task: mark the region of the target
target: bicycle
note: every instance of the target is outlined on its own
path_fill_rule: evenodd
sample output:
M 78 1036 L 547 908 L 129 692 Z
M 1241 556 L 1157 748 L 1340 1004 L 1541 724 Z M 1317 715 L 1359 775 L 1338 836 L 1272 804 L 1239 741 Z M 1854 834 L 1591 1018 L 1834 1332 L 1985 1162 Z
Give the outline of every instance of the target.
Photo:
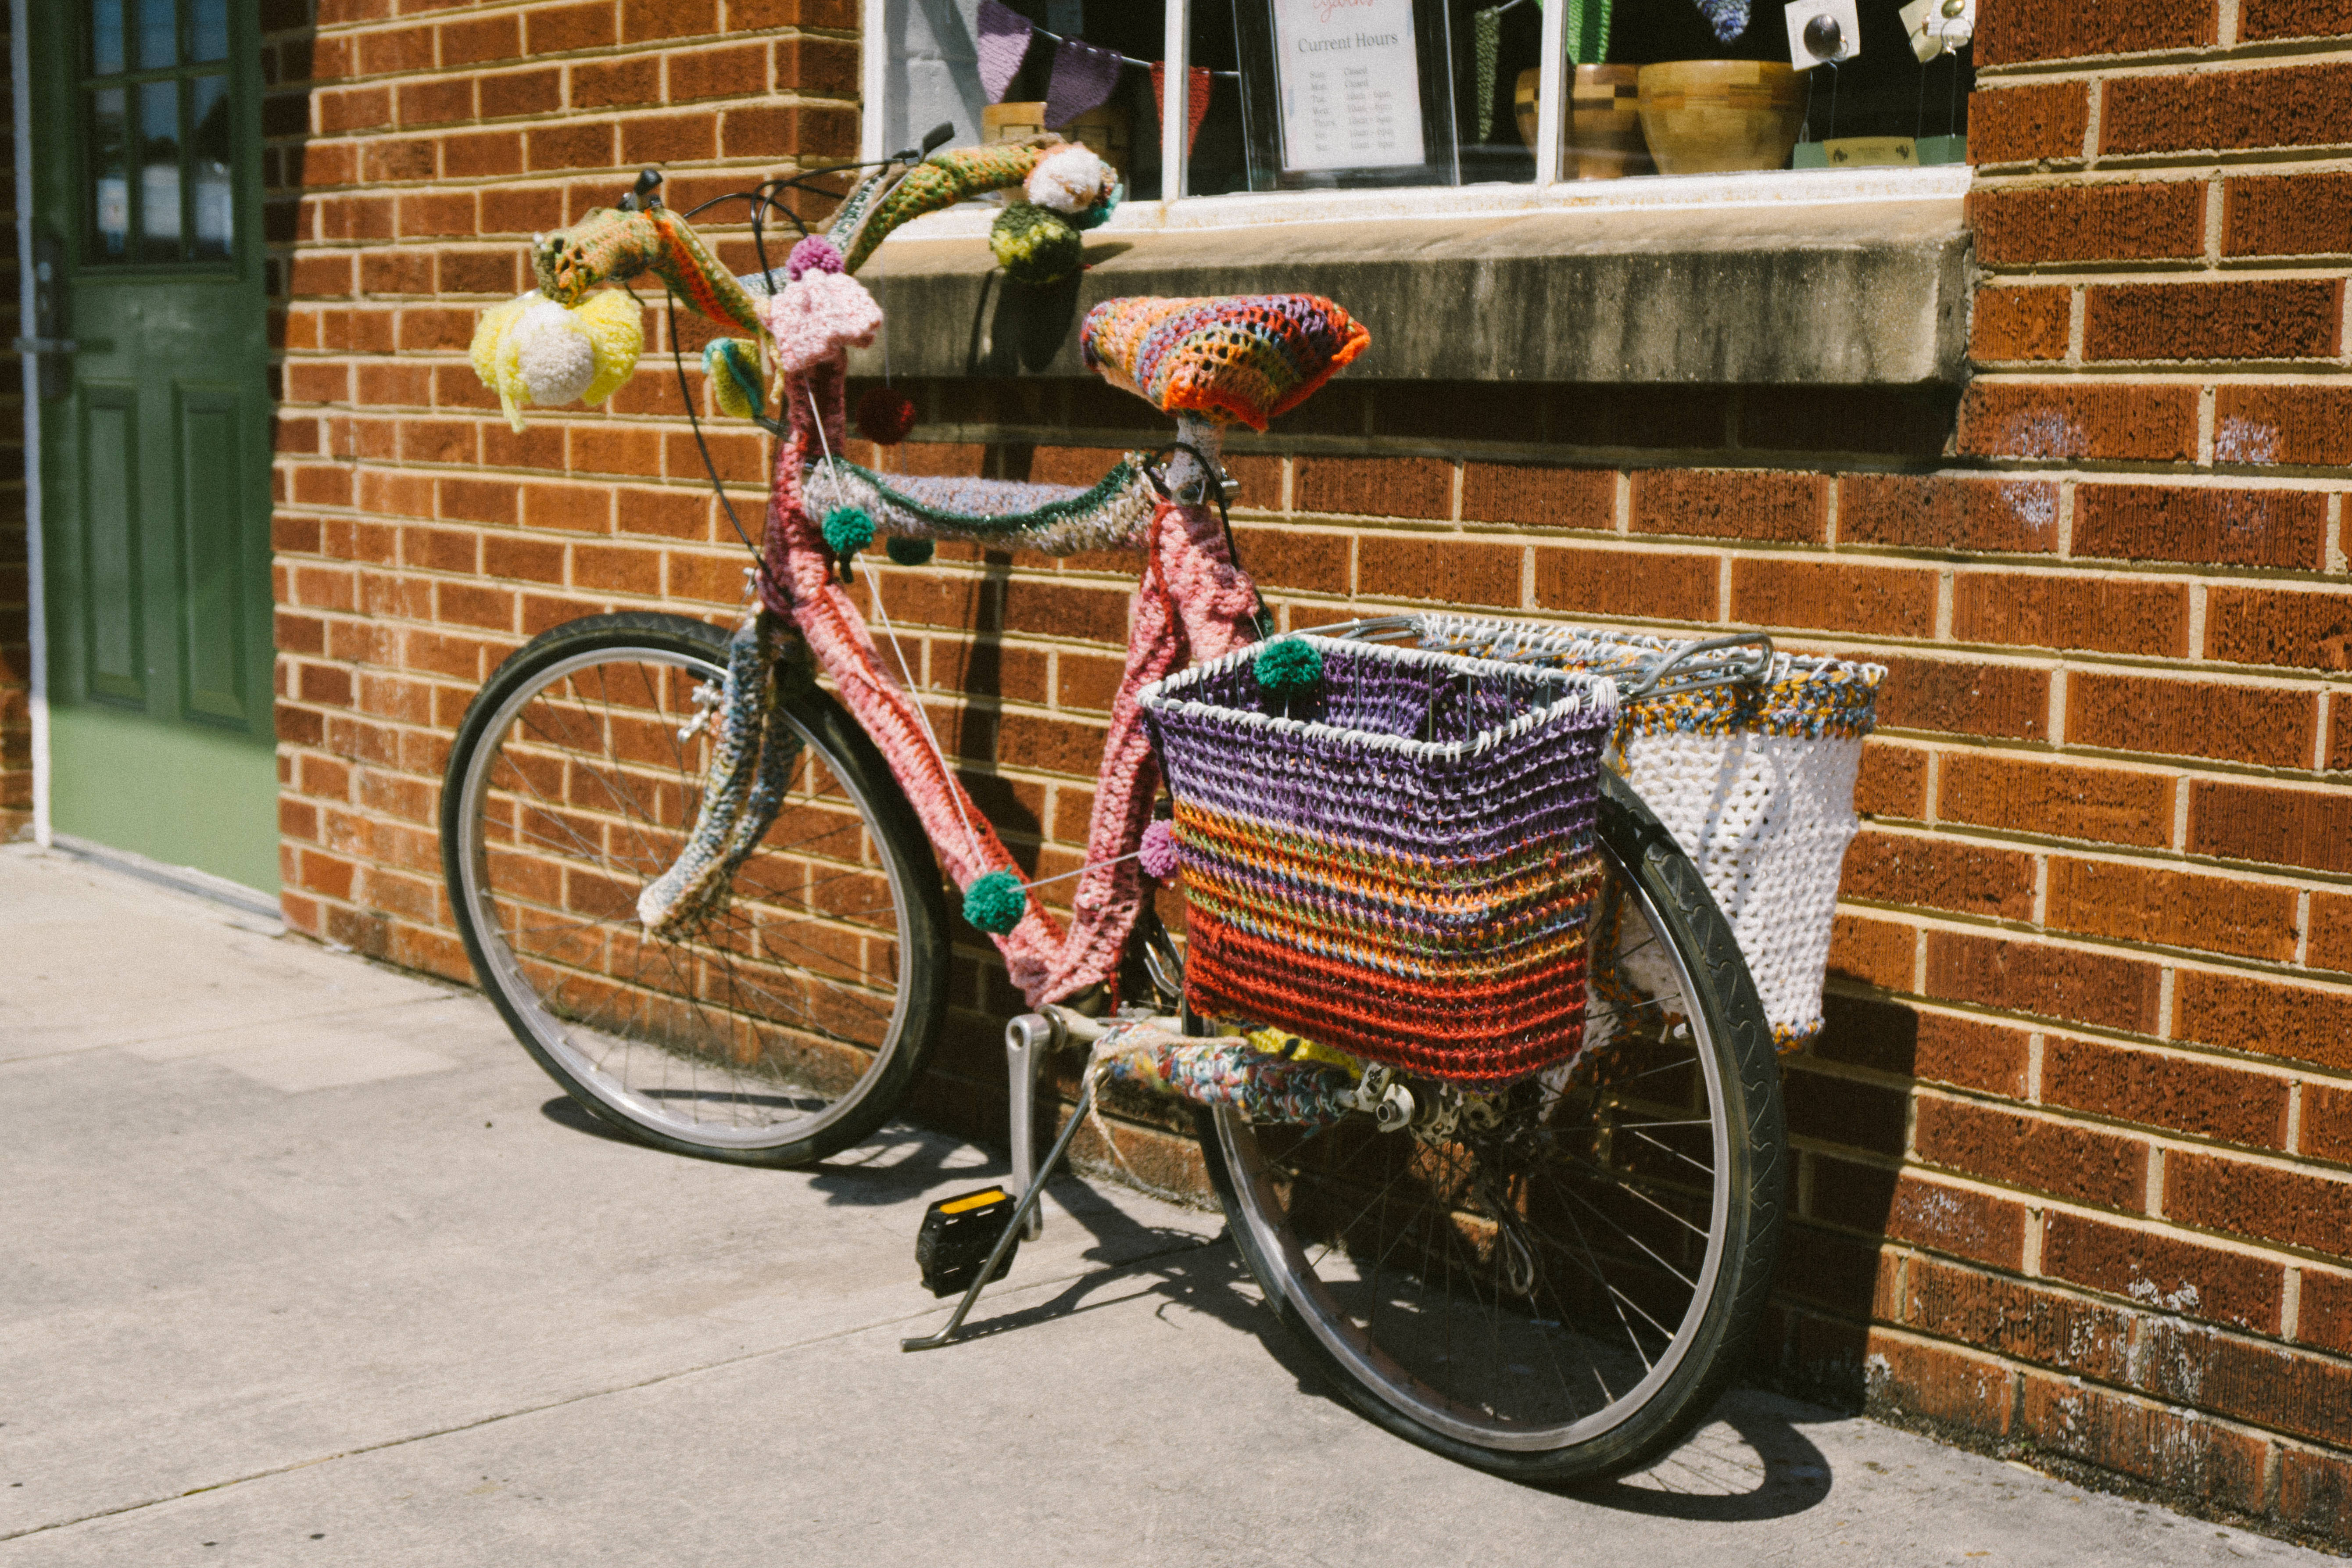
M 898 222 L 1026 175 L 1055 150 L 1054 137 L 1010 147 L 896 153 L 859 181 L 818 240 L 783 202 L 839 168 L 747 191 L 761 271 L 730 277 L 645 174 L 631 195 L 535 247 L 542 297 L 563 304 L 653 270 L 678 295 L 719 321 L 754 328 L 775 365 L 781 419 L 749 409 L 778 439 L 770 505 L 740 627 L 643 611 L 592 616 L 540 634 L 505 660 L 468 706 L 448 763 L 439 819 L 449 898 L 474 970 L 515 1036 L 573 1100 L 602 1120 L 663 1150 L 756 1165 L 803 1165 L 856 1143 L 898 1108 L 923 1068 L 944 1015 L 950 927 L 942 866 L 1034 1008 L 1009 1028 L 1015 1183 L 1026 1200 L 954 1321 L 1032 1218 L 1035 1194 L 1089 1106 L 1082 1100 L 1042 1165 L 1030 1133 L 1037 1058 L 1104 1035 L 1121 994 L 1183 1028 L 1182 951 L 1144 901 L 1138 859 L 1158 780 L 1136 699 L 1150 681 L 1266 637 L 1273 618 L 1234 556 L 1217 420 L 1186 410 L 1162 455 L 1129 453 L 1091 489 L 892 478 L 844 458 L 845 332 L 803 342 L 817 307 Z M 1773 1035 L 1731 929 L 1691 859 L 1623 779 L 1603 773 L 1596 827 L 1613 998 L 1591 1009 L 1588 1028 L 1609 1041 L 1579 1072 L 1478 1100 L 1361 1064 L 1352 1110 L 1328 1128 L 1258 1124 L 1229 1104 L 1195 1110 L 1207 1170 L 1242 1255 L 1286 1327 L 1360 1412 L 1409 1440 L 1496 1473 L 1553 1483 L 1635 1469 L 1675 1445 L 1711 1407 L 1762 1310 L 1778 1252 L 1787 1160 Z M 890 529 L 1046 549 L 1140 548 L 1133 625 L 1080 873 L 1065 930 L 991 828 L 936 739 L 870 564 L 860 607 L 853 510 Z M 1748 679 L 1759 668 L 1713 645 L 1646 658 L 1633 685 Z M 1290 407 L 1345 363 L 1350 322 L 1335 306 L 1303 331 L 1310 359 Z M 781 212 L 801 234 L 782 283 L 768 264 L 763 222 Z M 713 345 L 705 368 L 749 398 L 742 350 Z M 1325 629 L 1360 639 L 1419 636 L 1412 617 Z M 1130 361 L 1106 373 L 1149 396 Z

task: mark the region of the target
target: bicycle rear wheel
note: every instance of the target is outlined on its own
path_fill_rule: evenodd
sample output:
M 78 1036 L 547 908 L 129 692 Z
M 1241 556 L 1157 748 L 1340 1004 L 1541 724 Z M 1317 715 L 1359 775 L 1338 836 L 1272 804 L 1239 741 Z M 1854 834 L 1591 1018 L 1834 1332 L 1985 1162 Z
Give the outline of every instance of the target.
M 1352 1405 L 1378 1424 L 1436 1452 L 1515 1479 L 1555 1484 L 1637 1469 L 1678 1442 L 1711 1408 L 1760 1313 L 1777 1259 L 1787 1158 L 1778 1070 L 1769 1027 L 1732 936 L 1694 867 L 1645 807 L 1612 774 L 1601 801 L 1599 836 L 1608 878 L 1595 914 L 1595 948 L 1614 950 L 1614 963 L 1596 962 L 1584 1063 L 1512 1088 L 1491 1125 L 1381 1132 L 1360 1112 L 1326 1130 L 1252 1125 L 1226 1108 L 1199 1116 L 1207 1165 L 1242 1251 L 1280 1321 Z
M 635 914 L 637 892 L 672 862 L 695 821 L 712 741 L 696 689 L 723 682 L 728 640 L 720 630 L 681 616 L 634 612 L 577 620 L 541 635 L 509 658 L 476 697 L 460 726 L 445 780 L 440 830 L 450 902 L 477 975 L 520 1041 L 579 1104 L 603 1120 L 663 1149 L 743 1163 L 787 1166 L 824 1157 L 866 1136 L 896 1108 L 922 1066 L 944 1008 L 947 921 L 937 864 L 919 823 L 869 740 L 828 697 L 813 691 L 783 699 L 779 717 L 801 743 L 786 802 L 761 842 L 738 869 L 727 903 L 675 939 L 649 934 Z

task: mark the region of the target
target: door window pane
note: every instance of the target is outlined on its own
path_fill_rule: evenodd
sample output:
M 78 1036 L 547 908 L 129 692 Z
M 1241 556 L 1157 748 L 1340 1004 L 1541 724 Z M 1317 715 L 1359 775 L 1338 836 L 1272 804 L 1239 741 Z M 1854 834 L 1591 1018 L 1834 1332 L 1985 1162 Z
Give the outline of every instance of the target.
M 92 226 L 98 252 L 103 258 L 121 259 L 127 256 L 131 226 L 128 142 L 124 90 L 115 87 L 90 94 L 89 137 L 92 170 Z
M 138 87 L 138 124 L 140 142 L 140 198 L 141 258 L 152 261 L 179 261 L 182 226 L 178 82 L 166 80 Z
M 226 58 L 228 52 L 227 26 L 228 21 L 227 0 L 194 0 L 191 11 L 191 63 L 199 63 Z
M 174 0 L 137 0 L 138 69 L 167 68 L 177 63 L 176 12 Z
M 89 15 L 91 74 L 102 76 L 121 73 L 125 68 L 125 47 L 122 0 L 90 0 Z
M 189 84 L 192 92 L 189 169 L 194 200 L 194 258 L 201 260 L 224 260 L 231 255 L 233 230 L 229 86 L 224 74 L 194 78 Z

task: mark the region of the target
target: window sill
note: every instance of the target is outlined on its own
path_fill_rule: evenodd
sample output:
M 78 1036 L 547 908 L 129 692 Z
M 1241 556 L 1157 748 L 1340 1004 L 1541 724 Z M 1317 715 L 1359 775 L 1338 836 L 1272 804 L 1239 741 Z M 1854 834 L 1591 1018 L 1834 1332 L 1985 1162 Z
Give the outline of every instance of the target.
M 1965 373 L 1969 267 L 1964 217 L 1965 168 L 1825 171 L 1399 192 L 1282 193 L 1130 204 L 1087 237 L 1087 271 L 1060 287 L 1038 291 L 1007 282 L 984 243 L 994 207 L 975 204 L 912 223 L 885 244 L 863 274 L 887 310 L 889 372 L 925 377 L 1085 377 L 1076 349 L 1077 323 L 1095 302 L 1121 295 L 1303 291 L 1329 295 L 1367 322 L 1374 341 L 1350 375 L 1384 380 L 1515 381 L 1597 384 L 1923 385 L 1957 383 Z M 880 345 L 855 356 L 856 374 L 881 374 Z

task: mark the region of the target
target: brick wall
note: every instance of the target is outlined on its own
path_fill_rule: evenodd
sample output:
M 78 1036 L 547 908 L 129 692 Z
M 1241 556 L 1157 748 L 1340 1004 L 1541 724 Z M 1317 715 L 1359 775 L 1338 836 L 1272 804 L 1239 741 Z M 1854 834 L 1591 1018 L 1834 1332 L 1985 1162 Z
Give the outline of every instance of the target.
M 1428 599 L 1682 631 L 1760 625 L 1794 647 L 1865 654 L 1893 668 L 1862 783 L 1869 825 L 1849 859 L 1828 1037 L 1787 1069 L 1800 1217 L 1760 1373 L 2282 1529 L 2352 1540 L 2352 605 L 2344 496 L 2352 466 L 2344 281 L 2352 247 L 2352 46 L 2342 0 L 2062 7 L 1986 0 L 1977 100 L 1979 374 L 1963 397 L 1839 389 L 1643 391 L 1339 384 L 1236 458 L 1243 557 L 1294 623 Z M 625 605 L 731 608 L 740 582 L 667 375 L 646 375 L 606 413 L 552 412 L 510 435 L 462 358 L 478 310 L 525 286 L 520 242 L 614 195 L 637 161 L 667 163 L 678 205 L 855 142 L 855 9 L 844 0 L 625 0 L 439 7 L 414 0 L 279 0 L 270 57 L 272 226 L 285 349 L 278 478 L 286 909 L 295 927 L 424 969 L 463 973 L 438 886 L 432 817 L 447 736 L 475 684 L 523 637 L 568 616 Z M 1128 563 L 947 551 L 922 571 L 874 567 L 982 802 L 1041 872 L 1075 866 L 1123 626 Z M 889 460 L 908 468 L 1087 479 L 1153 425 L 1139 404 L 1092 385 L 918 385 L 924 427 Z M 976 941 L 960 952 L 952 1035 L 919 1108 L 983 1131 L 1001 1118 L 1000 1022 L 1015 1000 Z M 1138 1134 L 1129 1158 L 1170 1186 L 1198 1181 L 1181 1140 Z M 761 451 L 734 436 L 720 458 L 755 510 Z
M 30 829 L 32 801 L 29 654 L 22 382 L 17 361 L 11 355 L 0 378 L 0 843 Z M 20 332 L 16 235 L 16 182 L 9 179 L 4 233 L 0 233 L 0 335 L 12 339 Z M 0 76 L 0 161 L 13 170 L 13 93 L 8 79 Z M 0 56 L 4 56 L 10 37 L 5 16 L 0 16 Z

